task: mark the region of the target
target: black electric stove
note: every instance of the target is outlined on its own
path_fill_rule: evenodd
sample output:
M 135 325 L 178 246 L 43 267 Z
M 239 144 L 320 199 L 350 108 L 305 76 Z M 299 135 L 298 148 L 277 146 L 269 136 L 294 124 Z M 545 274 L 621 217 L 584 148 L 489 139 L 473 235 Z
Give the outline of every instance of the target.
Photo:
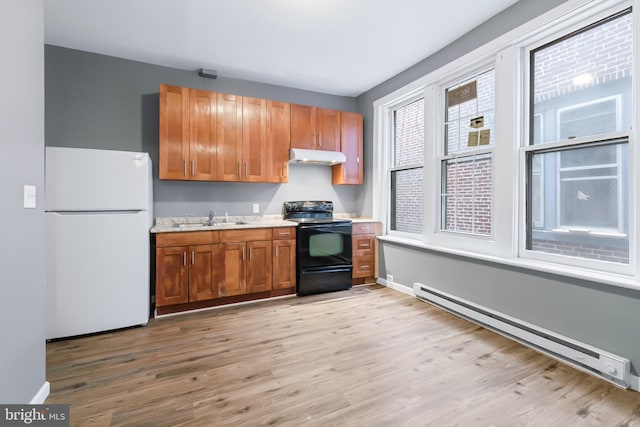
M 283 203 L 283 219 L 298 222 L 297 230 L 296 249 L 297 277 L 296 292 L 299 296 L 350 289 L 352 283 L 352 248 L 351 237 L 352 225 L 350 219 L 333 219 L 333 203 L 329 201 L 296 201 Z

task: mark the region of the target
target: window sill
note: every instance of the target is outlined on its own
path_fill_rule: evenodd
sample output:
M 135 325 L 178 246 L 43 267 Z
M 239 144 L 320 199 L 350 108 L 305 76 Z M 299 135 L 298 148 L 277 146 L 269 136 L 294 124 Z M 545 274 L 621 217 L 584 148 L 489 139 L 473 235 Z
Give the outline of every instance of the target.
M 379 241 L 392 243 L 438 252 L 484 261 L 520 268 L 554 274 L 618 287 L 638 291 L 640 290 L 640 282 L 630 276 L 585 269 L 540 261 L 524 259 L 508 259 L 495 256 L 476 253 L 431 245 L 426 244 L 420 241 L 394 236 L 385 235 L 376 237 Z

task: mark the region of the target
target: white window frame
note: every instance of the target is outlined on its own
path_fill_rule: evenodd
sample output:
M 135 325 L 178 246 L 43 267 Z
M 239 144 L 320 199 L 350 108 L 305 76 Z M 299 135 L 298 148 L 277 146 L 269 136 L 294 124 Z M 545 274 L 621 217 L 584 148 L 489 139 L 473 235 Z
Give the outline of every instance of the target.
M 632 75 L 636 76 L 636 65 L 639 51 L 638 30 L 640 11 L 635 1 L 607 1 L 592 10 L 588 7 L 570 19 L 549 28 L 537 37 L 519 45 L 523 53 L 522 93 L 523 115 L 521 119 L 523 124 L 523 132 L 521 136 L 520 163 L 523 172 L 520 177 L 519 203 L 520 207 L 518 256 L 522 259 L 559 265 L 559 271 L 569 271 L 573 268 L 617 274 L 638 276 L 636 269 L 638 263 L 637 242 L 634 235 L 637 225 L 636 213 L 638 200 L 637 187 L 635 183 L 638 160 L 635 154 L 636 150 L 634 142 L 635 130 L 611 133 L 605 138 L 599 135 L 529 145 L 530 125 L 530 100 L 529 85 L 531 80 L 530 67 L 531 52 L 538 48 L 622 11 L 634 6 L 632 14 L 634 41 L 634 60 Z M 527 231 L 526 210 L 527 200 L 526 177 L 527 173 L 526 164 L 527 153 L 548 149 L 559 149 L 615 138 L 628 138 L 629 172 L 629 264 L 624 264 L 553 254 L 527 249 Z M 637 79 L 633 81 L 633 106 L 638 105 L 638 88 Z M 638 119 L 632 117 L 634 124 Z
M 535 216 L 532 214 L 533 227 L 537 228 L 544 228 L 544 217 L 545 209 L 544 196 L 545 192 L 544 185 L 544 181 L 545 165 L 543 159 L 541 159 L 540 170 L 536 175 L 532 169 L 531 176 L 532 181 L 534 178 L 538 180 L 541 193 L 540 207 L 541 213 L 541 218 L 537 221 L 535 221 Z M 534 118 L 539 116 L 540 124 L 540 130 L 543 134 L 544 130 L 544 116 L 539 113 L 534 114 Z
M 398 96 L 390 99 L 384 104 L 374 110 L 374 121 L 376 128 L 374 139 L 381 141 L 374 149 L 374 156 L 377 160 L 375 167 L 379 172 L 374 174 L 374 203 L 375 217 L 381 220 L 383 224 L 383 232 L 388 235 L 396 236 L 403 239 L 418 241 L 422 239 L 422 235 L 393 230 L 391 230 L 391 174 L 394 152 L 394 114 L 397 109 L 426 96 L 424 85 L 416 85 Z M 423 161 L 423 172 L 427 169 Z M 423 227 L 424 225 L 424 205 L 423 207 Z M 425 124 L 425 134 L 428 132 Z M 423 183 L 425 177 L 423 173 Z
M 455 86 L 474 79 L 487 72 L 494 71 L 494 110 L 493 108 L 494 120 L 493 137 L 495 142 L 495 129 L 497 121 L 495 110 L 495 88 L 497 85 L 495 74 L 495 64 L 493 62 L 487 66 L 480 68 L 475 72 L 441 85 L 440 89 L 442 103 L 441 101 L 442 120 L 440 127 L 439 138 L 438 142 L 440 146 L 438 150 L 440 173 L 438 176 L 440 185 L 439 210 L 440 215 L 438 232 L 441 233 L 490 240 L 494 239 L 495 221 L 495 197 L 494 186 L 495 188 L 494 159 L 495 144 L 490 146 L 484 147 L 479 146 L 474 149 L 465 150 L 452 154 L 447 154 L 445 149 L 447 136 L 444 129 L 447 124 L 445 111 L 447 110 L 446 99 L 446 93 L 448 89 Z M 446 207 L 443 203 L 443 184 L 446 174 L 443 168 L 444 163 L 450 160 L 473 159 L 488 154 L 490 155 L 492 167 L 491 178 L 491 234 L 483 234 L 446 229 L 444 225 Z M 475 211 L 473 211 L 473 215 L 475 218 Z
M 389 192 L 387 218 L 387 224 L 389 224 L 388 233 L 415 239 L 421 238 L 421 233 L 412 233 L 404 231 L 391 230 L 392 216 L 392 208 L 391 203 L 392 199 L 391 176 L 394 172 L 413 169 L 421 168 L 423 173 L 423 184 L 425 177 L 424 169 L 425 171 L 424 156 L 422 164 L 412 164 L 399 167 L 394 166 L 395 162 L 394 154 L 395 150 L 395 112 L 399 109 L 425 98 L 423 93 L 417 93 L 415 96 L 404 99 L 399 103 L 392 106 L 389 110 L 391 126 L 390 130 L 392 134 L 390 135 L 391 147 L 389 152 L 388 167 L 388 186 Z M 422 209 L 423 223 L 424 228 L 424 203 Z M 423 144 L 425 143 L 424 139 L 425 129 L 423 127 Z M 424 194 L 424 185 L 423 192 Z
M 391 106 L 422 91 L 425 96 L 425 185 L 424 234 L 417 239 L 388 234 L 378 237 L 383 241 L 495 263 L 598 282 L 602 284 L 640 290 L 640 257 L 635 240 L 630 243 L 630 259 L 629 268 L 616 274 L 589 265 L 577 266 L 560 263 L 552 257 L 545 259 L 523 256 L 526 240 L 526 159 L 529 148 L 524 144 L 529 134 L 529 106 L 525 99 L 529 86 L 527 48 L 557 39 L 559 33 L 568 34 L 619 10 L 633 6 L 634 58 L 640 58 L 640 0 L 569 0 L 516 28 L 440 67 L 436 61 L 427 60 L 427 67 L 432 66 L 429 73 L 373 101 L 373 163 L 371 172 L 372 184 L 372 215 L 383 223 L 383 232 L 387 230 L 388 194 L 389 185 L 386 165 L 389 157 L 388 137 L 390 133 L 389 110 Z M 450 76 L 471 68 L 473 64 L 487 63 L 496 61 L 496 143 L 494 176 L 494 240 L 469 238 L 453 239 L 439 231 L 439 201 L 440 181 L 431 179 L 434 175 L 441 176 L 440 165 L 437 161 L 437 135 L 441 111 L 438 105 L 438 86 Z M 634 143 L 639 118 L 636 111 L 633 116 L 633 126 L 629 140 L 629 235 L 637 234 L 639 218 L 637 214 L 640 201 L 640 157 Z M 635 81 L 633 89 L 633 104 L 636 109 L 640 100 L 640 85 Z M 639 75 L 635 60 L 632 75 Z

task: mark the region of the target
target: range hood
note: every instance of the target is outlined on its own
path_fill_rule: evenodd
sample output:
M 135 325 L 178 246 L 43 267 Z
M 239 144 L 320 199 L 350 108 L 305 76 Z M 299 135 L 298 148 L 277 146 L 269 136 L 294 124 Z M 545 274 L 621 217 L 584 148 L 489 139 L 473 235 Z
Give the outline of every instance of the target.
M 332 151 L 314 150 L 294 148 L 290 148 L 290 162 L 302 163 L 326 165 L 330 166 L 346 162 L 346 157 L 342 152 Z

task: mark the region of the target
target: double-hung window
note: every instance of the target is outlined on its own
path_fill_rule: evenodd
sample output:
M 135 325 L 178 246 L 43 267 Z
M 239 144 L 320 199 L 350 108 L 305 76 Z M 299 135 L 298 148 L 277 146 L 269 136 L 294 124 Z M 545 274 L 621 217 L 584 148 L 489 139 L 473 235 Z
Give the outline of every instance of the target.
M 583 266 L 593 267 L 595 262 L 606 270 L 605 263 L 621 265 L 629 264 L 629 216 L 630 202 L 628 149 L 632 119 L 632 72 L 633 59 L 631 10 L 625 10 L 529 51 L 529 139 L 525 148 L 527 177 L 526 208 L 526 249 L 531 256 Z
M 492 69 L 445 88 L 445 108 L 444 139 L 441 162 L 441 230 L 487 236 L 492 235 L 493 159 L 493 152 L 495 145 L 494 123 L 495 119 L 495 73 Z
M 419 98 L 399 106 L 393 110 L 393 144 L 390 174 L 390 230 L 414 234 L 421 234 L 423 230 L 423 198 L 424 187 L 423 183 L 424 145 L 424 98 Z

